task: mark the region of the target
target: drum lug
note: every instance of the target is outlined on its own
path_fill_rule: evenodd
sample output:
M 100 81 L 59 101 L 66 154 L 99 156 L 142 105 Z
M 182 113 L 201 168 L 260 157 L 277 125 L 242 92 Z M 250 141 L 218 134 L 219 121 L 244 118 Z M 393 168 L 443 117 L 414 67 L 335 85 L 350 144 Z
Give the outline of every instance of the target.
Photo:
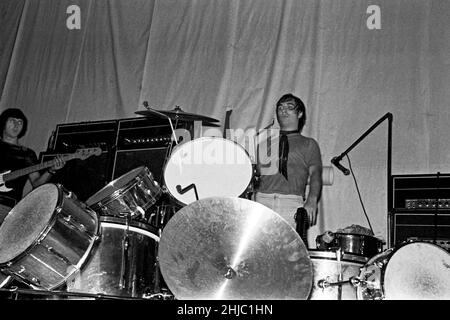
M 26 269 L 23 265 L 21 265 L 19 271 L 18 269 L 17 274 L 26 279 L 30 278 L 30 277 L 26 272 L 25 273 Z M 35 277 L 31 277 L 31 279 L 27 281 L 29 281 L 33 284 L 40 286 L 40 280 Z

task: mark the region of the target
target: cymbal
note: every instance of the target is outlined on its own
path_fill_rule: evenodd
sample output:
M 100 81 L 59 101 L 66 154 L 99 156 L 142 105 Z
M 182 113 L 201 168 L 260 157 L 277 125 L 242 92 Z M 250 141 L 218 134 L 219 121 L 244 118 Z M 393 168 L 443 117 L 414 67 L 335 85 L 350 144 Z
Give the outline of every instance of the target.
M 165 110 L 156 110 L 149 108 L 147 110 L 137 111 L 134 113 L 141 115 L 147 116 L 156 115 L 161 117 L 161 114 L 165 115 L 169 117 L 173 120 L 195 121 L 212 122 L 219 122 L 219 120 L 213 118 L 195 114 L 191 113 L 184 112 L 178 105 L 174 109 L 169 111 Z
M 245 299 L 268 300 L 306 300 L 312 288 L 312 264 L 306 247 L 301 238 L 291 226 L 274 211 L 259 203 L 247 199 L 232 197 L 211 197 L 196 201 L 180 209 L 167 223 L 161 234 L 158 252 L 161 272 L 166 283 L 177 300 L 241 300 Z

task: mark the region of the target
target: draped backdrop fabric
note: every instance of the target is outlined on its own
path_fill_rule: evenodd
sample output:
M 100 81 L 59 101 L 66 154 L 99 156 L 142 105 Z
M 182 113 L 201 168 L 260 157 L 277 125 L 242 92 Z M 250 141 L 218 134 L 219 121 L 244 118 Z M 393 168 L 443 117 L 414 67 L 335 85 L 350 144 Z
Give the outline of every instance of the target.
M 444 0 L 171 0 L 4 0 L 0 4 L 0 111 L 10 107 L 21 107 L 30 119 L 29 132 L 21 142 L 39 152 L 46 150 L 48 140 L 57 124 L 134 117 L 145 101 L 155 109 L 170 110 L 179 105 L 184 111 L 216 118 L 223 124 L 226 111 L 231 109 L 230 128 L 246 130 L 263 128 L 271 124 L 275 116 L 274 103 L 282 94 L 290 92 L 301 97 L 305 103 L 307 119 L 303 134 L 315 138 L 320 145 L 324 164 L 329 165 L 332 157 L 340 154 L 387 112 L 393 113 L 392 174 L 404 174 L 447 172 L 450 161 L 449 123 L 450 79 L 450 2 Z M 387 122 L 378 127 L 348 154 L 367 214 L 376 234 L 387 241 Z M 335 170 L 333 185 L 323 187 L 318 223 L 309 235 L 312 245 L 317 234 L 355 224 L 368 227 L 353 179 Z M 350 166 L 345 157 L 340 164 Z

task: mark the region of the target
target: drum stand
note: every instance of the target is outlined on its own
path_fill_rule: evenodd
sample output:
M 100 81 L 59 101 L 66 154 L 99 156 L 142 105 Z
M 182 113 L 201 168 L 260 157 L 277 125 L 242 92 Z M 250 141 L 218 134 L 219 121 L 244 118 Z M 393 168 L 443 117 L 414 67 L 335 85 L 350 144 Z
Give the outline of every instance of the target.
M 0 288 L 0 293 L 8 293 L 12 295 L 12 300 L 19 300 L 19 294 L 33 295 L 38 296 L 52 296 L 69 297 L 73 297 L 73 299 L 90 298 L 97 300 L 138 300 L 159 299 L 157 300 L 165 299 L 169 299 L 174 298 L 167 294 L 161 293 L 149 295 L 144 295 L 143 298 L 130 297 L 113 295 L 84 293 L 78 292 L 73 292 L 53 290 L 54 291 L 47 290 L 29 289 L 19 288 L 15 286 L 8 289 Z
M 126 227 L 122 242 L 122 246 L 121 267 L 119 285 L 120 290 L 121 289 L 125 289 L 126 287 L 126 276 L 128 273 L 128 264 L 127 262 L 128 258 L 129 236 L 129 228 L 131 220 L 131 212 L 127 212 L 126 217 Z

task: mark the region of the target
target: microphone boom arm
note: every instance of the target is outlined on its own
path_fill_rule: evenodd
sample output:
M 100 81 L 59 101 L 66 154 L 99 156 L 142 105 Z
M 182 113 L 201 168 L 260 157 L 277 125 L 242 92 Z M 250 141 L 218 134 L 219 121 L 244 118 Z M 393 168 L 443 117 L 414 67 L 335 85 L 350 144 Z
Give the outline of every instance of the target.
M 349 170 L 343 167 L 339 163 L 342 159 L 344 157 L 355 147 L 371 132 L 382 123 L 385 119 L 389 119 L 389 135 L 388 166 L 388 171 L 390 170 L 391 154 L 391 141 L 390 143 L 391 135 L 391 130 L 392 114 L 388 112 L 375 123 L 365 132 L 349 147 L 342 153 L 338 156 L 334 157 L 331 161 L 331 163 L 340 169 L 345 175 L 349 175 Z M 390 172 L 388 172 L 389 177 L 390 176 Z

